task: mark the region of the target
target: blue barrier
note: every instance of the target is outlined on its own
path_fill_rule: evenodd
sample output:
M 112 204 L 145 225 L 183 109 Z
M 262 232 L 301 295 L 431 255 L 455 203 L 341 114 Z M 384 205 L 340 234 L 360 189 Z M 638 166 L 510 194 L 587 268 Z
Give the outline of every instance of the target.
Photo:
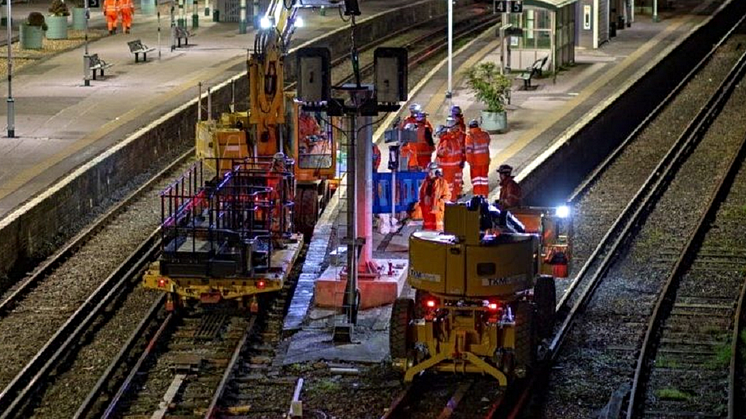
M 396 212 L 409 211 L 418 200 L 418 195 L 420 186 L 427 174 L 426 172 L 407 172 L 396 172 Z M 373 182 L 373 205 L 372 210 L 374 214 L 391 213 L 391 188 L 392 172 L 374 173 L 372 178 Z

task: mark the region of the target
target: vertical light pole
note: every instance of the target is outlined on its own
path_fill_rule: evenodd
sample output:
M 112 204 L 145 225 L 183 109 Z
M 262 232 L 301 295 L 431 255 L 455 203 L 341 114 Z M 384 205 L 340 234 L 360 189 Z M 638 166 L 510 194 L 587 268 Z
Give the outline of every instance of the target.
M 192 29 L 195 29 L 199 27 L 198 3 L 198 0 L 193 0 L 192 13 Z
M 239 30 L 239 34 L 245 34 L 247 33 L 246 10 L 247 5 L 246 0 L 240 0 L 240 13 Z
M 90 60 L 88 44 L 88 19 L 90 11 L 89 8 L 89 0 L 84 0 L 85 15 L 84 30 L 84 54 L 83 58 L 84 76 L 84 86 L 90 86 L 91 75 L 90 64 Z
M 259 29 L 260 27 L 260 16 L 259 18 L 260 10 L 260 5 L 259 0 L 253 0 L 252 3 L 253 8 L 252 11 L 253 25 L 254 29 Z M 323 11 L 323 6 L 322 8 L 322 13 Z
M 179 0 L 178 5 L 179 12 L 177 25 L 180 27 L 185 28 L 186 26 L 185 19 L 184 0 Z
M 446 0 L 448 3 L 448 69 L 448 88 L 446 94 L 447 99 L 452 99 L 452 57 L 453 53 L 452 49 L 453 43 L 453 0 Z
M 7 16 L 6 20 L 7 28 L 7 41 L 8 63 L 8 93 L 7 104 L 8 108 L 7 115 L 7 134 L 8 138 L 15 138 L 14 121 L 14 100 L 12 94 L 12 23 L 11 4 L 11 0 L 6 0 L 7 8 Z
M 653 0 L 653 14 L 652 18 L 653 22 L 659 22 L 658 11 L 658 2 L 657 0 Z

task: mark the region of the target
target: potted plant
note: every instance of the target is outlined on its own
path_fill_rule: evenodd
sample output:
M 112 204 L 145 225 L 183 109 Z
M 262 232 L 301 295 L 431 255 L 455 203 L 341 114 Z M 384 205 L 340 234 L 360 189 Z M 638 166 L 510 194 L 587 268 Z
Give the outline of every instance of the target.
M 31 12 L 25 21 L 20 24 L 19 36 L 21 48 L 24 49 L 41 49 L 44 33 L 48 28 L 43 15 L 38 12 Z
M 70 15 L 67 4 L 62 0 L 53 0 L 48 11 L 52 14 L 47 18 L 48 30 L 46 34 L 47 39 L 67 39 L 67 17 Z
M 469 69 L 466 74 L 467 80 L 467 84 L 476 95 L 476 99 L 486 105 L 487 109 L 481 111 L 481 125 L 484 130 L 496 132 L 504 132 L 507 128 L 507 113 L 505 109 L 505 104 L 511 88 L 512 83 L 511 79 L 501 74 L 497 65 L 491 62 L 484 62 Z
M 72 20 L 72 28 L 76 30 L 84 30 L 85 28 L 86 15 L 85 10 L 85 0 L 74 0 L 73 7 L 71 8 Z

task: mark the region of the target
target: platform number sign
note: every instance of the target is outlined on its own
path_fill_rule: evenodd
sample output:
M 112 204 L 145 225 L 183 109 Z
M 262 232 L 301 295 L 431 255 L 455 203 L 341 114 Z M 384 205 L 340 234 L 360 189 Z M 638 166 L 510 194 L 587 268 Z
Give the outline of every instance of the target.
M 495 11 L 498 13 L 522 13 L 523 9 L 523 1 L 495 1 Z
M 100 0 L 88 0 L 88 4 L 89 8 L 99 8 L 100 6 Z

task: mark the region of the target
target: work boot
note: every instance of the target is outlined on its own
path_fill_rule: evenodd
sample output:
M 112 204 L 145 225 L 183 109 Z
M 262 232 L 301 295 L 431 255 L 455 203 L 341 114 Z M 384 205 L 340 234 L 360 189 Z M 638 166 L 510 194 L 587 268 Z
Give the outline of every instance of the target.
M 109 34 L 112 35 L 114 34 L 114 30 L 109 30 Z
M 126 30 L 126 34 L 129 34 L 130 33 L 130 29 L 128 27 Z

